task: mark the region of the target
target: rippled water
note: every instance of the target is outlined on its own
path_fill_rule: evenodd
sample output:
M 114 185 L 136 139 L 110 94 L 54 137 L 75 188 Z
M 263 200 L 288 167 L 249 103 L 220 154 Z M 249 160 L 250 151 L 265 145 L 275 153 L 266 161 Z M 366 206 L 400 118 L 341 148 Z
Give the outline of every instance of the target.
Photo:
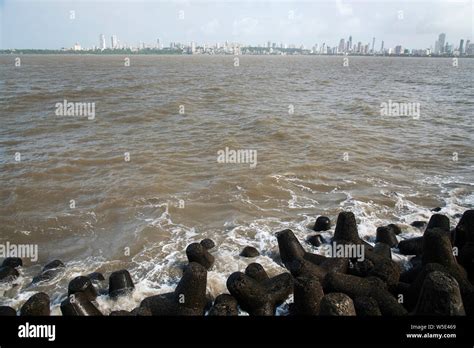
M 341 57 L 268 57 L 240 56 L 237 68 L 233 56 L 131 56 L 131 67 L 124 67 L 124 56 L 22 56 L 21 67 L 14 67 L 14 56 L 0 56 L 1 115 L 0 162 L 0 243 L 33 243 L 39 245 L 39 260 L 35 264 L 26 260 L 16 287 L 5 292 L 1 301 L 17 307 L 34 291 L 47 291 L 56 305 L 61 301 L 70 278 L 97 270 L 106 273 L 122 268 L 129 269 L 138 286 L 132 298 L 111 303 L 105 295 L 98 299 L 103 312 L 121 308 L 133 309 L 143 297 L 174 288 L 186 259 L 184 248 L 190 243 L 209 236 L 218 244 L 213 253 L 217 261 L 208 278 L 208 287 L 213 296 L 225 291 L 225 281 L 232 271 L 241 270 L 253 260 L 262 263 L 272 275 L 282 272 L 274 232 L 291 227 L 302 241 L 311 232 L 307 227 L 320 215 L 327 215 L 335 222 L 338 212 L 349 209 L 357 215 L 360 234 L 373 243 L 377 226 L 392 222 L 400 224 L 406 237 L 421 233 L 408 223 L 429 218 L 431 208 L 438 206 L 456 223 L 455 215 L 474 206 L 473 59 L 459 59 L 459 67 L 452 67 L 452 59 L 349 57 L 349 66 L 344 68 Z M 40 286 L 27 286 L 46 262 L 58 258 L 66 262 L 68 271 L 60 278 Z M 257 150 L 258 165 L 254 169 L 247 164 L 217 163 L 217 152 L 226 148 Z M 55 104 L 64 101 L 95 103 L 95 119 L 55 115 Z M 387 101 L 420 103 L 420 118 L 380 115 L 380 104 Z M 237 256 L 245 245 L 253 245 L 263 254 L 255 260 Z M 21 153 L 21 162 L 15 161 L 15 153 Z M 124 153 L 130 153 L 130 162 L 125 161 Z M 307 250 L 317 250 L 306 244 Z

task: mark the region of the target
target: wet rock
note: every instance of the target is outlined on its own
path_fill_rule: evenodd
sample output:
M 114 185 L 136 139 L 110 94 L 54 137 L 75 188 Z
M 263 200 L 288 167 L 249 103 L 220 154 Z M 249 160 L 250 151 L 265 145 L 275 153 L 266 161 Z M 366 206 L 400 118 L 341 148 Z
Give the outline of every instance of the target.
M 221 294 L 216 297 L 213 305 L 210 310 L 208 316 L 238 316 L 238 304 L 236 299 L 232 296 L 228 294 Z
M 394 224 L 390 224 L 386 226 L 390 229 L 391 229 L 394 234 L 397 235 L 401 234 L 402 232 L 401 228 L 398 225 Z
M 413 310 L 417 302 L 424 282 L 427 276 L 432 272 L 436 271 L 445 273 L 449 274 L 447 268 L 440 264 L 436 263 L 429 263 L 423 266 L 420 266 L 415 278 L 411 283 L 405 297 L 405 305 L 409 310 Z
M 83 276 L 79 276 L 70 281 L 70 282 L 68 286 L 68 296 L 76 293 L 81 292 L 85 295 L 88 300 L 91 301 L 95 300 L 97 297 L 97 293 L 89 277 Z
M 399 265 L 390 259 L 386 258 L 381 259 L 374 262 L 374 266 L 369 272 L 369 276 L 374 276 L 379 278 L 385 282 L 390 288 L 395 285 L 399 282 L 401 270 Z
M 364 260 L 351 263 L 349 268 L 348 273 L 349 274 L 360 277 L 367 277 L 372 269 L 374 268 L 374 266 L 373 262 L 367 259 Z
M 390 248 L 395 247 L 398 243 L 397 237 L 396 236 L 392 229 L 389 228 L 384 226 L 385 227 L 378 227 L 376 233 L 376 243 L 380 243 L 379 242 L 387 244 Z
M 112 298 L 116 298 L 120 296 L 128 294 L 133 291 L 134 285 L 129 272 L 126 270 L 120 270 L 112 273 L 109 278 L 109 296 Z
M 469 241 L 474 242 L 474 210 L 466 210 L 463 214 L 455 229 L 454 244 L 460 251 L 464 245 Z
M 129 311 L 123 310 L 118 310 L 110 312 L 109 316 L 132 316 L 132 315 Z
M 280 253 L 280 257 L 285 265 L 296 259 L 301 259 L 305 256 L 306 252 L 299 242 L 296 237 L 290 229 L 285 230 L 281 231 L 276 234 Z
M 204 239 L 199 243 L 206 249 L 209 250 L 215 247 L 215 245 L 214 241 L 208 238 Z
M 401 273 L 400 277 L 400 281 L 406 283 L 410 283 L 414 282 L 417 277 L 421 271 L 422 269 L 422 265 L 420 264 L 405 271 Z
M 366 296 L 361 296 L 363 297 L 357 297 L 354 301 L 354 305 L 357 316 L 382 316 L 379 306 L 377 302 L 374 298 Z
M 240 256 L 245 257 L 250 257 L 248 258 L 256 257 L 260 255 L 259 251 L 255 248 L 250 246 L 246 246 L 242 251 L 240 254 Z
M 340 292 L 344 293 L 354 299 L 358 297 L 365 297 L 363 296 L 373 297 L 377 302 L 380 308 L 382 315 L 391 316 L 397 316 L 406 315 L 407 311 L 404 308 L 387 289 L 387 285 L 380 279 L 376 277 L 361 278 L 356 276 L 338 273 L 328 273 L 325 278 L 323 284 L 323 289 L 325 293 Z
M 426 228 L 426 230 L 432 229 L 435 228 L 439 228 L 445 231 L 450 231 L 450 222 L 448 217 L 444 215 L 440 214 L 435 214 L 431 216 L 431 217 Z
M 87 277 L 93 282 L 98 282 L 106 280 L 102 273 L 98 272 L 94 272 L 87 275 Z
M 308 243 L 316 247 L 318 247 L 324 243 L 322 236 L 318 234 L 310 236 L 307 240 Z
M 331 223 L 329 218 L 325 216 L 319 216 L 316 220 L 313 230 L 318 232 L 321 231 L 326 231 L 330 229 L 331 227 Z
M 343 244 L 346 243 L 352 243 L 359 244 L 361 241 L 358 232 L 356 220 L 354 214 L 351 212 L 341 212 L 338 216 L 333 241 Z
M 63 262 L 59 260 L 53 260 L 44 266 L 42 272 L 38 275 L 33 278 L 32 283 L 45 282 L 49 281 L 53 279 L 57 276 L 64 270 L 65 266 Z
M 284 273 L 262 282 L 259 282 L 241 272 L 234 272 L 227 280 L 227 287 L 231 295 L 236 298 L 241 308 L 246 311 L 251 315 L 258 316 L 264 316 L 275 315 L 276 307 L 282 303 L 293 291 L 293 279 L 290 274 Z
M 16 310 L 11 307 L 7 306 L 0 306 L 0 316 L 16 316 Z
M 189 308 L 195 309 L 200 312 L 202 312 L 207 303 L 206 294 L 207 275 L 207 271 L 197 263 L 190 263 L 186 268 L 180 281 L 175 290 L 175 299 L 179 304 Z
M 376 243 L 373 250 L 374 253 L 381 256 L 382 257 L 391 260 L 392 258 L 392 256 L 391 249 L 389 245 L 385 243 Z
M 428 274 L 424 282 L 418 302 L 415 311 L 415 315 L 440 315 L 444 316 L 451 315 L 465 315 L 465 313 L 459 287 L 457 281 L 451 276 L 442 272 L 435 271 Z
M 327 257 L 321 255 L 309 253 L 305 251 L 292 231 L 288 229 L 279 232 L 276 234 L 281 258 L 286 268 L 291 272 L 293 276 L 298 277 L 302 276 L 311 278 L 315 276 L 322 280 L 327 272 L 331 271 L 336 272 L 347 272 L 349 265 L 349 261 L 347 258 Z
M 215 261 L 214 256 L 209 253 L 208 250 L 199 243 L 191 243 L 186 249 L 186 254 L 188 259 L 190 263 L 195 262 L 200 264 L 208 270 L 211 268 Z
M 195 262 L 190 262 L 184 270 L 183 275 L 174 292 L 165 294 L 157 295 L 145 298 L 140 305 L 141 308 L 147 308 L 155 316 L 164 316 L 187 315 L 195 316 L 198 315 L 203 315 L 207 302 L 206 295 L 207 271 L 205 267 L 200 264 Z
M 422 255 L 418 255 L 411 258 L 410 258 L 409 262 L 412 266 L 414 268 L 423 266 L 422 265 Z
M 262 265 L 261 265 L 257 263 L 250 263 L 245 270 L 245 274 L 259 282 L 261 282 L 269 279 L 269 277 Z
M 60 308 L 63 316 L 101 316 L 102 314 L 98 308 L 90 301 L 89 301 L 84 293 L 79 292 L 69 296 L 61 302 Z
M 288 263 L 287 263 L 286 267 L 294 277 L 298 277 L 317 278 L 322 281 L 326 275 L 328 271 L 317 265 L 316 265 L 304 259 L 296 259 Z
M 403 240 L 398 243 L 398 248 L 401 254 L 406 255 L 421 255 L 423 250 L 423 237 L 414 237 L 416 238 L 411 238 Z
M 35 294 L 28 299 L 23 305 L 20 310 L 20 316 L 50 316 L 50 299 L 48 295 L 44 293 L 40 292 Z
M 458 264 L 456 259 L 453 254 L 452 245 L 449 236 L 445 230 L 436 228 L 425 231 L 424 237 L 422 261 L 423 265 L 426 265 L 430 263 L 438 263 L 446 268 L 446 273 L 454 277 L 458 283 L 463 299 L 467 301 L 468 299 L 474 291 L 474 286 L 469 282 L 466 270 Z M 466 310 L 469 316 L 470 314 L 471 307 L 465 306 Z
M 204 308 L 204 312 L 208 312 L 211 308 L 213 304 L 215 299 L 214 298 L 210 293 L 206 293 L 206 303 Z
M 10 267 L 15 268 L 23 266 L 23 263 L 21 258 L 17 257 L 8 257 L 3 260 L 1 267 L 9 266 Z
M 448 236 L 443 229 L 434 228 L 426 231 L 423 238 L 423 244 L 422 261 L 423 265 L 430 263 L 438 263 L 448 268 L 458 264 L 457 263 L 453 255 L 453 252 L 451 242 Z
M 135 316 L 152 316 L 152 313 L 150 309 L 145 307 L 138 307 L 131 311 L 131 314 Z
M 433 212 L 437 212 L 441 211 L 441 207 L 436 207 L 430 210 Z
M 411 285 L 411 284 L 400 281 L 396 286 L 391 289 L 391 293 L 397 298 L 399 298 L 400 295 L 402 295 L 403 301 L 409 292 Z
M 427 223 L 424 221 L 413 221 L 410 225 L 416 228 L 420 228 L 420 229 L 426 226 Z
M 320 316 L 355 316 L 356 313 L 352 299 L 344 293 L 331 293 L 324 296 L 321 301 L 320 306 Z
M 296 278 L 294 282 L 294 305 L 292 310 L 295 315 L 318 315 L 320 310 L 320 303 L 324 295 L 322 287 L 319 280 L 316 278 Z
M 467 271 L 469 279 L 470 279 L 471 283 L 474 282 L 474 242 L 469 242 L 464 245 L 459 253 L 459 257 L 458 258 L 459 262 L 464 268 Z
M 9 266 L 4 266 L 0 267 L 0 283 L 4 283 L 9 282 L 14 280 L 19 276 L 19 272 L 14 268 Z

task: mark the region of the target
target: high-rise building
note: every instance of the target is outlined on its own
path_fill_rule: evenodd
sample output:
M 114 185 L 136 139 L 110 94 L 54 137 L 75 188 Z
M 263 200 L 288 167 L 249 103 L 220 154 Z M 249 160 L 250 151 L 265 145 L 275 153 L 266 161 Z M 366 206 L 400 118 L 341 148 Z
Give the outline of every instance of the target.
M 349 47 L 349 50 L 353 49 L 352 48 L 352 36 L 349 36 L 349 41 L 348 39 L 349 45 L 348 43 Z
M 470 40 L 467 40 L 466 43 L 464 52 L 467 56 L 469 48 L 470 44 Z
M 112 35 L 111 38 L 111 48 L 113 49 L 117 49 L 118 47 L 118 40 L 116 35 Z
M 453 45 L 451 45 L 448 43 L 446 43 L 444 51 L 444 53 L 448 54 L 452 54 L 453 52 Z
M 105 35 L 101 34 L 100 33 L 99 42 L 99 47 L 101 50 L 105 50 L 106 48 L 106 42 Z
M 371 52 L 372 54 L 376 52 L 374 51 L 375 47 L 375 37 L 373 37 L 372 44 L 372 48 Z
M 402 47 L 401 45 L 397 45 L 395 48 L 395 54 L 398 55 L 402 54 L 403 52 Z
M 459 49 L 459 54 L 462 55 L 463 55 L 463 51 L 464 47 L 463 48 L 464 44 L 464 40 L 462 39 L 460 40 Z
M 466 55 L 473 55 L 474 53 L 474 44 L 469 43 L 471 44 L 467 45 L 466 46 Z
M 340 41 L 338 49 L 338 53 L 344 53 L 345 47 L 345 42 L 344 38 L 341 38 Z
M 383 54 L 384 52 L 384 42 L 382 39 L 380 52 Z
M 434 52 L 436 54 L 440 54 L 439 41 L 437 40 L 435 41 Z
M 446 34 L 444 33 L 440 33 L 442 34 L 439 34 L 438 42 L 439 44 L 439 48 L 440 52 L 439 53 L 443 54 L 445 50 L 445 44 Z
M 362 43 L 359 41 L 357 45 L 357 51 L 355 52 L 359 53 L 363 52 L 361 51 L 362 47 L 361 49 Z

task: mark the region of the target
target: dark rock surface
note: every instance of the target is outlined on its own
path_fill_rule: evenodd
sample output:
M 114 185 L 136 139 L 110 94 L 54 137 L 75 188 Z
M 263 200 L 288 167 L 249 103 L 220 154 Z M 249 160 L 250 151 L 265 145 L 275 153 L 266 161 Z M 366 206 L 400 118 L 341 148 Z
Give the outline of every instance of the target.
M 211 268 L 214 263 L 215 259 L 204 246 L 199 243 L 191 243 L 186 249 L 186 253 L 189 263 L 195 262 L 200 264 L 208 270 Z
M 260 255 L 259 251 L 255 248 L 251 246 L 246 246 L 242 251 L 239 256 L 251 258 L 256 257 Z
M 50 316 L 50 299 L 48 295 L 44 293 L 40 292 L 33 295 L 24 303 L 20 310 L 20 316 Z

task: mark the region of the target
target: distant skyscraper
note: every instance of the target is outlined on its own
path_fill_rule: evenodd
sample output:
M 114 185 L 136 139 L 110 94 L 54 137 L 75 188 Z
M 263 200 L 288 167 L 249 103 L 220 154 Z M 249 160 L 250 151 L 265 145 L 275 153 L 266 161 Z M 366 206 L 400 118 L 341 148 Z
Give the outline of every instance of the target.
M 349 36 L 349 42 L 348 40 L 349 44 L 349 48 L 351 51 L 352 47 L 352 36 Z
M 156 44 L 156 48 L 159 49 L 161 48 L 161 45 L 160 40 L 158 37 Z
M 362 51 L 360 50 L 362 50 L 361 46 L 362 48 L 362 43 L 360 42 L 358 42 L 357 47 L 357 53 L 361 53 Z
M 338 49 L 338 53 L 343 53 L 345 49 L 345 41 L 343 37 L 341 40 L 340 38 L 340 41 Z
M 434 52 L 435 54 L 439 54 L 440 53 L 439 42 L 437 39 L 435 42 Z
M 403 50 L 402 51 L 402 47 L 401 45 L 397 45 L 395 48 L 395 54 L 398 55 L 402 54 Z
M 116 35 L 112 35 L 111 38 L 111 48 L 113 49 L 117 49 L 118 47 L 118 42 L 117 37 Z
M 469 48 L 470 44 L 470 40 L 467 40 L 466 43 L 464 52 L 467 56 Z
M 373 37 L 372 46 L 372 53 L 375 53 L 374 48 L 375 50 L 374 46 L 375 48 L 375 37 Z
M 444 53 L 445 49 L 445 44 L 446 34 L 444 33 L 443 33 L 439 34 L 438 42 L 439 44 L 440 53 Z
M 382 39 L 380 52 L 383 54 L 384 52 L 384 42 Z
M 464 45 L 464 41 L 462 38 L 460 41 L 459 50 L 459 54 L 462 55 L 463 53 Z
M 99 48 L 102 50 L 106 49 L 106 40 L 104 35 L 102 34 L 100 34 L 99 41 Z

